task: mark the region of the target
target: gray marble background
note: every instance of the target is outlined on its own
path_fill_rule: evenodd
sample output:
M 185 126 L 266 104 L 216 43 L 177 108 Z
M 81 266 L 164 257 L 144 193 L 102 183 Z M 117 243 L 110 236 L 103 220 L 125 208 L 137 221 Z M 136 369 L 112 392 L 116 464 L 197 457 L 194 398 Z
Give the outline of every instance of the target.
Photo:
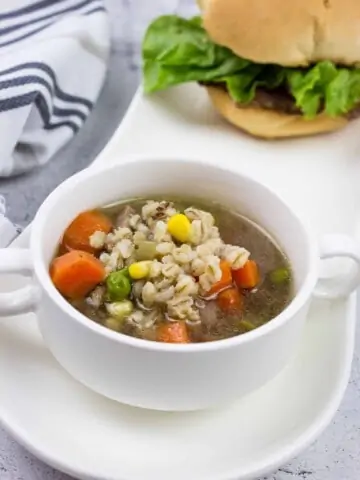
M 120 122 L 129 104 L 139 82 L 139 47 L 142 34 L 149 20 L 160 13 L 176 12 L 186 15 L 194 11 L 193 0 L 106 0 L 111 17 L 112 33 L 112 48 L 108 76 L 97 105 L 91 117 L 77 137 L 46 166 L 28 175 L 8 180 L 0 180 L 0 193 L 5 195 L 8 205 L 8 214 L 12 220 L 24 226 L 30 222 L 40 204 L 51 190 L 65 178 L 88 165 L 102 149 Z M 360 335 L 358 332 L 356 353 L 353 366 L 352 377 L 344 400 L 339 411 L 332 423 L 318 441 L 299 457 L 266 480 L 358 480 L 360 475 Z M 67 476 L 62 474 L 45 465 L 28 453 L 3 431 L 0 429 L 0 480 L 72 480 Z

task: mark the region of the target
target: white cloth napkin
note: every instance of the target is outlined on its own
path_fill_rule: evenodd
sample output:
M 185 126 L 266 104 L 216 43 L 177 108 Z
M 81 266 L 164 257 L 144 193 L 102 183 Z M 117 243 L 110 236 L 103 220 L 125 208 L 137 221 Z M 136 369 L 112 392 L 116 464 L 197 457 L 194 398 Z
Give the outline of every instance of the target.
M 1 0 L 0 6 L 0 177 L 22 172 L 44 163 L 70 139 L 81 127 L 90 112 L 99 92 L 104 79 L 109 46 L 109 30 L 106 11 L 102 0 Z
M 0 6 L 0 178 L 27 171 L 48 161 L 79 130 L 90 113 L 104 80 L 109 49 L 109 24 L 103 0 L 1 0 Z M 0 194 L 0 245 L 6 244 L 14 237 L 16 230 L 4 216 L 4 202 Z
M 5 216 L 5 202 L 4 198 L 0 195 L 0 248 L 7 247 L 16 237 L 19 232 L 20 234 L 20 228 L 12 224 Z

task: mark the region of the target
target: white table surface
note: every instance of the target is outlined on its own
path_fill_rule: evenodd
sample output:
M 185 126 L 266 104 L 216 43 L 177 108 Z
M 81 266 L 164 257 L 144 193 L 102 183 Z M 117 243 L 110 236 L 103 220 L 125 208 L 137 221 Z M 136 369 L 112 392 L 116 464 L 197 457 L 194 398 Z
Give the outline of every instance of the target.
M 65 178 L 89 164 L 103 147 L 119 123 L 136 89 L 139 79 L 139 47 L 142 34 L 150 19 L 161 13 L 175 12 L 187 15 L 196 11 L 191 0 L 106 0 L 112 22 L 112 50 L 108 77 L 96 108 L 83 130 L 48 166 L 28 176 L 9 180 L 0 180 L 0 192 L 6 196 L 9 208 L 8 212 L 12 220 L 24 225 L 30 222 L 39 205 L 50 191 Z M 360 334 L 358 329 L 356 351 L 351 379 L 346 395 L 338 412 L 332 423 L 318 441 L 290 464 L 281 469 L 265 480 L 358 480 L 360 476 Z M 43 464 L 22 448 L 4 431 L 0 429 L 0 480 L 72 480 L 67 476 L 62 474 Z

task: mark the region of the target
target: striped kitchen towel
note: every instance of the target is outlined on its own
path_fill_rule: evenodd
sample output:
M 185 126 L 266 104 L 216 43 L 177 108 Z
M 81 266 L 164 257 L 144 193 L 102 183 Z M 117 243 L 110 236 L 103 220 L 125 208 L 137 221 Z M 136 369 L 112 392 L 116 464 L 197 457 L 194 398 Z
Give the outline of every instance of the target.
M 103 0 L 0 0 L 0 178 L 24 172 L 45 163 L 79 130 L 90 113 L 104 80 L 109 49 L 109 26 Z
M 10 222 L 5 216 L 5 200 L 0 194 L 0 248 L 7 247 L 16 237 L 20 233 L 21 229 Z

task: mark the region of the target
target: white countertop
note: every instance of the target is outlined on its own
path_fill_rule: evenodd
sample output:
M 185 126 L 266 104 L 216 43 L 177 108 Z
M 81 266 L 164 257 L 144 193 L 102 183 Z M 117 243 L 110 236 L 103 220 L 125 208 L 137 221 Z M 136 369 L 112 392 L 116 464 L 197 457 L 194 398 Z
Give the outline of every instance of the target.
M 0 180 L 0 192 L 6 196 L 9 208 L 8 213 L 13 220 L 24 225 L 30 222 L 39 205 L 50 191 L 65 178 L 90 163 L 106 143 L 119 123 L 136 89 L 139 78 L 139 46 L 144 29 L 150 20 L 161 13 L 174 12 L 188 15 L 196 11 L 192 0 L 106 0 L 111 15 L 113 44 L 108 77 L 97 106 L 83 130 L 48 166 L 26 177 L 22 177 L 11 180 Z M 265 480 L 358 480 L 360 470 L 360 334 L 358 330 L 356 351 L 351 380 L 340 409 L 332 423 L 316 443 L 290 464 L 281 469 Z M 0 430 L 0 480 L 69 480 L 71 478 L 58 472 L 40 462 L 22 448 L 4 432 Z

